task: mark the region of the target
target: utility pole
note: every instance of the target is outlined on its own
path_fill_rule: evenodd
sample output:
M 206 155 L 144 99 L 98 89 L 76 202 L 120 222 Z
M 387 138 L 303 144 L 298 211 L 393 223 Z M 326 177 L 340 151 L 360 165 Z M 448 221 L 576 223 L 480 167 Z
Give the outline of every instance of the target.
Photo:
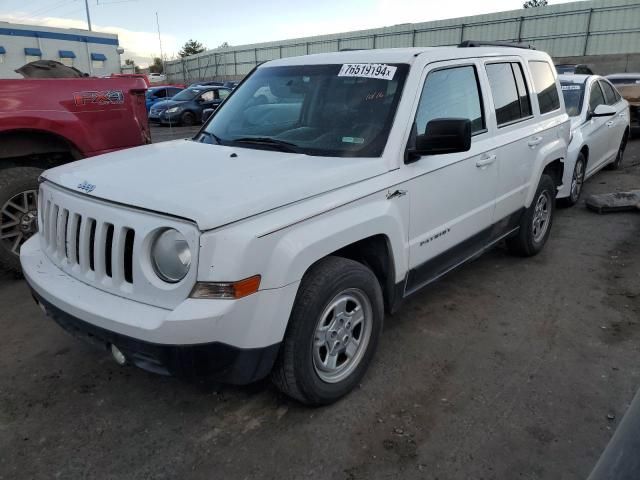
M 89 8 L 88 0 L 85 0 L 86 15 L 87 19 L 88 29 L 90 32 L 92 29 L 91 22 Z
M 158 34 L 161 59 L 163 71 L 162 73 L 166 75 L 165 66 L 165 62 L 162 48 L 162 44 L 160 31 L 158 15 L 158 11 L 155 12 L 156 16 L 157 28 Z

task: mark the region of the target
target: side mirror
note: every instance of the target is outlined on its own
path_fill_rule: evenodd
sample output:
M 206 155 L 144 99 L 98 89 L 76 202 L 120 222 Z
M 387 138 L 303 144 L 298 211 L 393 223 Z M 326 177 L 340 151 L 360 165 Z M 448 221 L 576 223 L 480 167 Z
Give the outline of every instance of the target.
M 468 119 L 450 118 L 433 119 L 427 123 L 424 134 L 416 136 L 415 147 L 411 152 L 414 156 L 444 154 L 469 151 L 471 144 L 471 121 Z
M 605 117 L 612 116 L 616 114 L 616 109 L 612 106 L 603 104 L 599 104 L 591 114 L 590 116 L 593 117 Z

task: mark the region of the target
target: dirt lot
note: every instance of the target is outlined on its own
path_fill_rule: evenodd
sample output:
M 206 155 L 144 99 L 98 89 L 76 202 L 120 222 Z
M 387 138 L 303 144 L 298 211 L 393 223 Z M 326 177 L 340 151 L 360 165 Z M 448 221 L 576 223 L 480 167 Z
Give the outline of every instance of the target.
M 0 479 L 46 478 L 107 479 L 317 478 L 324 479 L 414 478 L 429 479 L 583 479 L 588 475 L 640 384 L 640 248 L 640 212 L 599 216 L 580 206 L 559 211 L 547 249 L 534 259 L 515 259 L 499 247 L 410 299 L 398 314 L 387 319 L 378 355 L 360 388 L 338 404 L 317 410 L 304 408 L 278 394 L 268 381 L 245 388 L 198 386 L 116 365 L 111 359 L 68 336 L 37 309 L 24 282 L 0 273 L 0 462 Z M 624 171 L 601 173 L 587 183 L 586 194 L 640 186 L 640 140 L 630 144 Z

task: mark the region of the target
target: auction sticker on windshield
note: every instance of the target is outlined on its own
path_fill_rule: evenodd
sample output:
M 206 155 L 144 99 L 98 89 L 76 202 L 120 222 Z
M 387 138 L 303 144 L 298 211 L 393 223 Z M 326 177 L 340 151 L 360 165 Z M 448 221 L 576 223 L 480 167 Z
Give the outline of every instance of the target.
M 337 76 L 346 77 L 360 77 L 380 79 L 388 80 L 392 80 L 398 67 L 381 64 L 344 64 Z

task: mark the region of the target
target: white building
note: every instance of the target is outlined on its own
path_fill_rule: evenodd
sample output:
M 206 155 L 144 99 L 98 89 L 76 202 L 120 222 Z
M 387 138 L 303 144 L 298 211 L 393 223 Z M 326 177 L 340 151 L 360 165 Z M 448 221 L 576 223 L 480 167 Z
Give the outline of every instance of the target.
M 123 50 L 119 46 L 118 35 L 77 29 L 68 29 L 15 24 L 6 22 L 0 22 L 0 78 L 22 78 L 15 70 L 34 60 L 54 60 L 74 67 L 85 73 L 102 76 L 120 72 L 120 54 Z

